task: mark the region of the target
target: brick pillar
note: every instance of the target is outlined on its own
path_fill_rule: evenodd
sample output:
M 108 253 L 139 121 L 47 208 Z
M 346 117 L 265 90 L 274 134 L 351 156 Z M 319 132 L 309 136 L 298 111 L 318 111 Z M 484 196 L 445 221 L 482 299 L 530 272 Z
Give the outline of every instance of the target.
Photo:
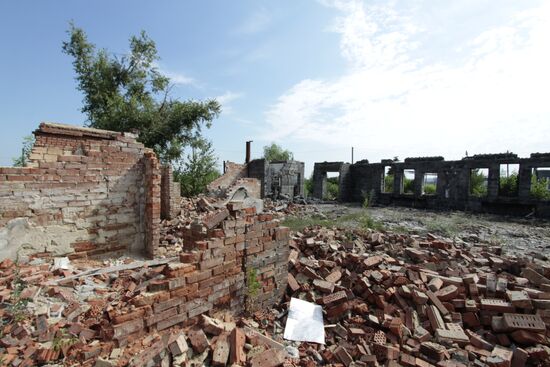
M 164 165 L 161 169 L 162 174 L 161 181 L 161 219 L 172 219 L 179 215 L 181 210 L 181 186 L 179 182 L 174 182 L 173 177 L 173 170 L 171 165 Z
M 523 199 L 530 199 L 531 178 L 532 174 L 532 167 L 527 164 L 520 164 L 519 173 L 518 192 L 518 196 Z
M 492 164 L 489 168 L 488 180 L 487 195 L 488 198 L 494 198 L 498 197 L 499 193 L 499 188 L 500 168 L 500 164 Z
M 154 152 L 152 151 L 146 151 L 144 155 L 145 177 L 145 252 L 148 257 L 153 258 L 156 254 L 157 249 L 159 244 L 160 236 L 159 232 L 160 228 L 161 202 L 161 170 L 159 162 Z
M 392 166 L 394 171 L 394 181 L 393 194 L 395 195 L 399 195 L 402 193 L 403 183 L 403 179 L 404 175 L 403 170 L 402 168 L 398 168 L 394 166 Z
M 313 177 L 313 196 L 314 198 L 323 199 L 323 197 L 326 192 L 326 184 L 327 176 L 326 172 L 323 172 L 314 168 Z

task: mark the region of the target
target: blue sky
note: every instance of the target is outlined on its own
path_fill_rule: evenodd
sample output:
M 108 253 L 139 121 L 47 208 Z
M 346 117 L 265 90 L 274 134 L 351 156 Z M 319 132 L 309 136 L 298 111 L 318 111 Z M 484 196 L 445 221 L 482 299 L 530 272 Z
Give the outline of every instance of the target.
M 19 154 L 22 139 L 43 120 L 82 125 L 86 119 L 80 112 L 82 96 L 77 92 L 70 58 L 60 51 L 70 19 L 86 31 L 91 42 L 112 52 L 122 54 L 128 51 L 128 38 L 144 29 L 156 43 L 161 60 L 158 67 L 175 82 L 174 98 L 219 98 L 224 112 L 205 133 L 213 142 L 220 160 L 243 161 L 245 140 L 253 140 L 253 156 L 260 157 L 263 146 L 274 141 L 293 151 L 296 159 L 306 161 L 306 171 L 310 173 L 314 161 L 350 160 L 350 147 L 355 146 L 355 158 L 373 161 L 391 157 L 442 155 L 449 159 L 459 159 L 465 154 L 513 151 L 524 156 L 536 151 L 548 151 L 550 132 L 549 73 L 550 57 L 550 7 L 548 1 L 523 0 L 397 1 L 326 0 L 272 1 L 93 1 L 4 1 L 0 3 L 0 40 L 3 52 L 0 61 L 0 165 L 11 165 L 11 157 Z

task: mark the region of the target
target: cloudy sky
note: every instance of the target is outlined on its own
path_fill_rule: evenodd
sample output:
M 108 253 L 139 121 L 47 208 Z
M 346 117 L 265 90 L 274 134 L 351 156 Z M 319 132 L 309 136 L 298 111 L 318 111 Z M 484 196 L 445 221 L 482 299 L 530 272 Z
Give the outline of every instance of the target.
M 466 154 L 512 151 L 526 157 L 531 152 L 550 150 L 550 69 L 550 2 L 533 0 L 387 1 L 302 0 L 298 1 L 208 1 L 182 2 L 108 1 L 82 2 L 66 1 L 44 2 L 25 0 L 0 3 L 0 39 L 4 53 L 0 63 L 0 165 L 11 165 L 11 158 L 19 153 L 21 140 L 43 120 L 82 125 L 87 121 L 80 111 L 82 97 L 76 90 L 71 60 L 60 51 L 70 19 L 85 30 L 92 42 L 117 54 L 127 53 L 129 36 L 143 29 L 155 40 L 161 59 L 157 66 L 170 77 L 175 85 L 174 96 L 184 99 L 216 98 L 223 104 L 223 113 L 206 134 L 213 142 L 220 160 L 243 161 L 245 140 L 253 140 L 253 155 L 259 158 L 263 146 L 274 141 L 293 151 L 297 160 L 306 161 L 306 171 L 311 172 L 314 161 L 350 160 L 350 148 L 355 146 L 355 159 L 368 159 L 373 162 L 386 158 L 441 155 L 448 159 L 460 159 Z

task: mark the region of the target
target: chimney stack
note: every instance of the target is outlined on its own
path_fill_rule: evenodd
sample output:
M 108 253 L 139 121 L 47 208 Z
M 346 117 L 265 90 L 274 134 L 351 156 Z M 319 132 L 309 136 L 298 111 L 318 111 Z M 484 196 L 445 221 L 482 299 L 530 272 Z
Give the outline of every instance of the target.
M 246 141 L 246 153 L 245 162 L 247 165 L 250 161 L 251 151 L 251 142 L 253 141 Z

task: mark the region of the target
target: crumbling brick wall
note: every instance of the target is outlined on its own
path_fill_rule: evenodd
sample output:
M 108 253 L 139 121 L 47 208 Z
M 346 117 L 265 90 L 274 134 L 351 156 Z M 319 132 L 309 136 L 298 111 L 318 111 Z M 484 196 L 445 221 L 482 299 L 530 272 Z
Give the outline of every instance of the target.
M 104 331 L 122 346 L 139 335 L 156 330 L 161 331 L 175 326 L 190 325 L 197 322 L 201 314 L 225 310 L 236 315 L 245 311 L 245 306 L 250 311 L 266 309 L 282 299 L 286 289 L 288 276 L 289 239 L 290 235 L 289 227 L 279 227 L 279 222 L 269 214 L 256 214 L 254 208 L 242 208 L 242 203 L 236 202 L 209 214 L 187 227 L 180 228 L 178 236 L 185 238 L 185 251 L 181 253 L 178 262 L 168 264 L 163 270 L 160 278 L 148 281 L 147 291 L 130 300 L 135 307 L 131 309 L 125 308 L 114 310 L 112 329 Z M 154 271 L 150 274 L 159 274 Z
M 136 136 L 132 134 L 46 123 L 42 123 L 34 133 L 36 139 L 27 168 L 0 168 L 0 257 L 15 257 L 17 253 L 21 255 L 45 251 L 55 255 L 68 254 L 73 258 L 106 254 L 120 254 L 127 251 L 142 251 L 158 242 L 158 222 L 160 215 L 160 168 L 153 152 L 147 152 L 141 143 L 136 142 Z

